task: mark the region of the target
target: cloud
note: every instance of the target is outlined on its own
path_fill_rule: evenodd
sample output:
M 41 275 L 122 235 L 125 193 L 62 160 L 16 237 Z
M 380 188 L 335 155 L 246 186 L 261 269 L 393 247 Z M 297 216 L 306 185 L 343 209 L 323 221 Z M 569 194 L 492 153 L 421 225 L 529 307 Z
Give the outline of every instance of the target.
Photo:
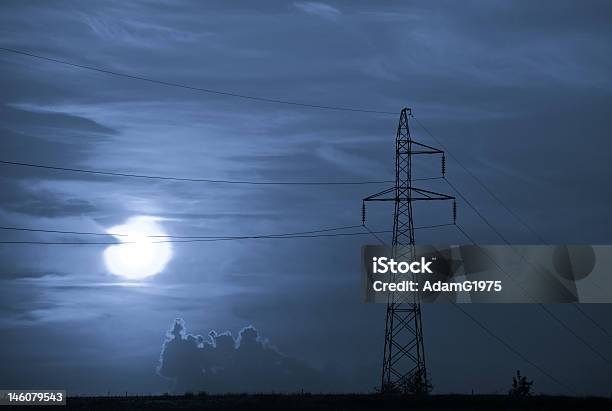
M 178 393 L 190 391 L 223 392 L 293 392 L 301 390 L 310 391 L 323 391 L 324 387 L 320 373 L 302 362 L 284 355 L 275 347 L 262 338 L 253 326 L 248 326 L 242 329 L 235 339 L 229 331 L 222 333 L 211 331 L 207 337 L 187 333 L 184 319 L 177 318 L 168 332 L 162 347 L 158 372 L 162 376 L 174 382 L 173 390 Z
M 324 3 L 316 2 L 295 2 L 294 5 L 301 10 L 309 14 L 317 16 L 323 18 L 333 20 L 337 19 L 341 13 L 338 9 L 330 5 Z
M 96 145 L 107 141 L 108 136 L 115 134 L 115 130 L 87 118 L 63 113 L 32 111 L 0 103 L 0 120 L 3 125 L 0 129 L 0 159 L 7 161 L 26 162 L 77 168 L 91 156 Z M 70 186 L 76 186 L 81 183 L 103 180 L 94 176 L 79 174 L 66 174 L 31 168 L 2 165 L 0 200 L 0 220 L 2 212 L 9 212 L 46 217 L 79 216 L 93 213 L 99 208 L 77 194 L 69 194 L 58 185 L 61 181 Z
M 138 20 L 132 17 L 127 19 L 122 18 L 120 11 L 114 10 L 111 11 L 107 10 L 103 13 L 78 13 L 84 24 L 98 37 L 106 41 L 110 41 L 123 45 L 157 49 L 161 46 L 176 43 L 193 43 L 205 37 L 205 33 L 199 34 L 181 30 L 144 20 Z
M 0 118 L 4 124 L 13 129 L 20 130 L 30 128 L 47 131 L 51 130 L 69 131 L 75 134 L 80 133 L 90 133 L 95 136 L 112 135 L 117 134 L 117 131 L 90 119 L 66 113 L 47 111 L 40 109 L 34 105 L 23 104 L 19 105 L 4 104 L 0 104 Z

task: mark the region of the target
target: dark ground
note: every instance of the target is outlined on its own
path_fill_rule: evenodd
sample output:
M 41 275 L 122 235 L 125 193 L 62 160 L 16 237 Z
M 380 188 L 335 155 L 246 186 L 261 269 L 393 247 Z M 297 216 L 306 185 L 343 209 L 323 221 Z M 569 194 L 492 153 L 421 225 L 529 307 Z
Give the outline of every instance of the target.
M 422 410 L 537 410 L 541 411 L 552 410 L 612 410 L 612 399 L 602 398 L 552 397 L 546 396 L 535 396 L 527 398 L 512 398 L 504 396 L 458 395 L 434 395 L 424 398 L 410 398 L 398 396 L 360 395 L 312 395 L 308 394 L 282 395 L 269 394 L 255 395 L 220 395 L 117 397 L 76 397 L 68 398 L 67 405 L 69 410 L 154 410 L 158 409 L 219 410 L 338 410 L 376 410 L 380 409 L 399 410 L 405 409 Z M 31 408 L 21 406 L 20 410 Z

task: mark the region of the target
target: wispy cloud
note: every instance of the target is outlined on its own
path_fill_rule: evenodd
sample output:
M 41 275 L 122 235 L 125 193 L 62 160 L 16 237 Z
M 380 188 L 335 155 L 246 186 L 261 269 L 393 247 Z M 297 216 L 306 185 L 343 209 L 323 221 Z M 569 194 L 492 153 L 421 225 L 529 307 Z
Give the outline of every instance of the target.
M 301 10 L 309 14 L 317 16 L 323 18 L 333 20 L 337 19 L 341 14 L 340 10 L 328 4 L 319 2 L 295 2 L 294 5 Z

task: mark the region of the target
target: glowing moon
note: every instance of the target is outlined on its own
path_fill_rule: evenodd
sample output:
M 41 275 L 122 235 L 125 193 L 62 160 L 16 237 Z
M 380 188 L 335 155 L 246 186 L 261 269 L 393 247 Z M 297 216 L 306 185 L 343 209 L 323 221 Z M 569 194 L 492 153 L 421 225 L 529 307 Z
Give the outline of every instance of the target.
M 163 271 L 172 256 L 172 248 L 170 243 L 156 243 L 164 238 L 152 238 L 147 236 L 161 236 L 166 235 L 162 228 L 154 217 L 139 216 L 128 219 L 125 224 L 112 227 L 106 231 L 110 234 L 126 234 L 115 237 L 124 244 L 112 245 L 104 251 L 104 261 L 107 268 L 113 274 L 129 279 L 141 279 L 155 275 Z

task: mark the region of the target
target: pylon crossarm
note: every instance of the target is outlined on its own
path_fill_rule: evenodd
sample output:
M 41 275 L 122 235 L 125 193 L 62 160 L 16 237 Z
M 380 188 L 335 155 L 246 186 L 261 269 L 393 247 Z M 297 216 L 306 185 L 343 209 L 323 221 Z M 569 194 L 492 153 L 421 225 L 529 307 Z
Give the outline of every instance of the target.
M 411 144 L 419 146 L 427 149 L 429 150 L 423 150 L 424 153 L 438 154 L 442 154 L 445 153 L 441 150 L 431 146 L 412 140 L 411 139 Z M 415 154 L 414 150 L 411 154 Z
M 409 151 L 411 152 L 405 151 L 401 151 L 398 153 L 403 155 L 406 154 L 418 155 L 423 154 L 442 154 L 442 152 L 425 150 L 419 150 L 415 151 Z
M 442 150 L 417 142 L 413 140 L 409 140 L 412 146 L 416 146 L 422 147 L 425 149 L 421 149 L 413 150 L 411 146 L 410 151 L 406 150 L 398 150 L 398 154 L 402 155 L 406 155 L 429 154 L 445 154 Z
M 391 187 L 380 192 L 369 196 L 363 199 L 363 201 L 378 201 L 376 199 L 389 193 L 395 192 L 395 187 Z
M 398 191 L 404 192 L 409 190 L 413 193 L 419 194 L 419 196 L 402 197 L 404 196 L 396 197 L 395 195 L 391 196 L 385 196 L 391 193 L 395 194 L 396 189 L 393 187 L 367 197 L 362 200 L 363 202 L 374 201 L 398 201 L 402 202 L 413 201 L 421 201 L 444 200 L 455 200 L 455 197 L 419 188 L 411 187 L 399 187 Z
M 434 199 L 445 200 L 453 200 L 456 198 L 455 197 L 448 195 L 428 190 L 417 188 L 413 188 L 411 187 L 410 189 L 420 194 L 424 195 L 428 195 L 435 196 Z

